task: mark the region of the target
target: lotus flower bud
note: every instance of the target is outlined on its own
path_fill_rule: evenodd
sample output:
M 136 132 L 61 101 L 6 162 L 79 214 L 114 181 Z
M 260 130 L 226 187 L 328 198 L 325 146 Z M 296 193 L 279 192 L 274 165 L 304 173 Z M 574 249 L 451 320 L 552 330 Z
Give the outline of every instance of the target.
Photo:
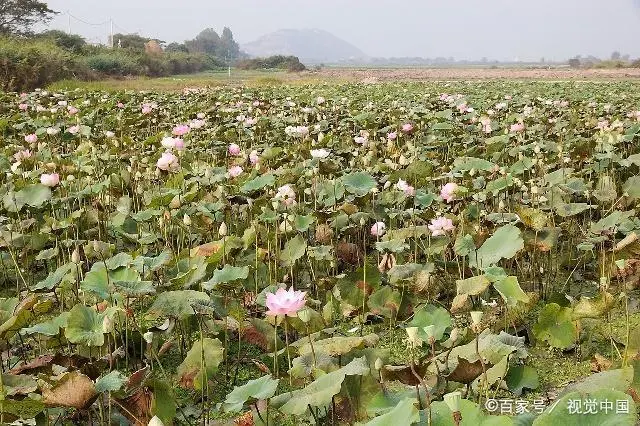
M 148 344 L 152 343 L 153 337 L 153 332 L 149 331 L 143 334 L 144 341 L 145 340 Z
M 478 326 L 479 326 L 482 320 L 483 314 L 483 312 L 481 311 L 471 311 L 470 314 L 472 322 L 473 325 L 477 327 Z
M 112 332 L 114 328 L 114 324 L 113 319 L 107 315 L 103 318 L 102 331 L 104 333 L 110 333 Z
M 182 205 L 178 196 L 175 196 L 171 201 L 168 206 L 172 209 L 177 209 Z
M 218 232 L 219 236 L 223 237 L 227 235 L 228 230 L 227 226 L 225 222 L 222 222 L 219 228 Z
M 188 214 L 184 214 L 183 218 L 183 222 L 185 226 L 190 226 L 192 222 L 190 216 Z
M 377 358 L 375 362 L 374 366 L 376 370 L 381 370 L 384 364 L 383 360 L 381 358 Z
M 451 342 L 455 342 L 459 339 L 460 335 L 460 330 L 456 327 L 452 329 L 450 333 L 450 337 Z
M 71 261 L 76 264 L 79 264 L 80 262 L 80 256 L 79 252 L 77 248 L 75 248 L 72 253 L 71 256 Z
M 148 426 L 164 426 L 164 423 L 156 416 L 155 416 L 149 421 Z
M 404 330 L 407 332 L 409 344 L 414 347 L 418 347 L 421 346 L 422 342 L 418 336 L 418 328 L 416 327 L 408 327 Z

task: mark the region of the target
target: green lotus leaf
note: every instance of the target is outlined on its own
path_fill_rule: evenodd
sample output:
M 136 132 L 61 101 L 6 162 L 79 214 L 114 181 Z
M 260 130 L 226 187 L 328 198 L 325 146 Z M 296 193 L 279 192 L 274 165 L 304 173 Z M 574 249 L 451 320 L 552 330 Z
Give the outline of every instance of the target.
M 89 346 L 100 346 L 104 345 L 103 318 L 95 309 L 77 303 L 69 312 L 67 323 L 65 330 L 65 337 L 72 343 L 81 344 Z
M 275 393 L 279 383 L 279 379 L 273 379 L 268 375 L 260 378 L 248 381 L 247 383 L 241 386 L 237 386 L 228 394 L 223 406 L 225 411 L 240 411 L 245 403 L 250 400 L 264 400 L 272 397 Z
M 576 326 L 572 320 L 572 309 L 561 307 L 555 303 L 551 303 L 544 306 L 544 308 L 540 311 L 537 322 L 533 328 L 534 335 L 539 339 L 547 342 L 550 346 L 564 349 L 574 344 L 578 336 Z
M 177 373 L 181 386 L 185 388 L 192 388 L 196 390 L 202 390 L 206 383 L 213 379 L 219 365 L 223 360 L 224 349 L 219 339 L 204 338 L 195 342 L 193 346 L 188 352 L 182 363 L 178 366 Z

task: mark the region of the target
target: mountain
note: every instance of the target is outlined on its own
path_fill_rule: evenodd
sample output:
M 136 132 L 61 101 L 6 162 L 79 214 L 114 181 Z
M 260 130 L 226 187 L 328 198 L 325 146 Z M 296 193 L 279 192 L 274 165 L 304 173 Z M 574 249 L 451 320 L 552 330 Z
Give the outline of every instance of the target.
M 366 54 L 356 47 L 326 31 L 317 29 L 283 29 L 263 36 L 254 41 L 241 46 L 241 50 L 254 57 L 265 57 L 273 55 L 290 55 L 297 56 L 302 62 L 311 63 L 330 63 L 367 58 Z

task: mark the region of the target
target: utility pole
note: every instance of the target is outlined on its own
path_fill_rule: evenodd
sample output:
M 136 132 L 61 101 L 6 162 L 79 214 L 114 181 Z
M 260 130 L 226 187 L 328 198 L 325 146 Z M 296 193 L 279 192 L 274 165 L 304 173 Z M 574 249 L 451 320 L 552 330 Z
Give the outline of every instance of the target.
M 114 33 L 114 25 L 113 20 L 114 19 L 110 18 L 110 40 L 110 46 L 112 50 L 114 47 L 114 39 L 113 41 Z
M 71 15 L 69 11 L 67 9 L 68 21 L 68 33 L 70 36 L 71 32 Z

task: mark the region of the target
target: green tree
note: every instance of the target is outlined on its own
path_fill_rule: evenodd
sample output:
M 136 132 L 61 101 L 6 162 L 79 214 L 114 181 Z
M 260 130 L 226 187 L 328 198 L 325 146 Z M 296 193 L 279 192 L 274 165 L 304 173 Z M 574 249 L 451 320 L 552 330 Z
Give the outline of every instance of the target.
M 33 26 L 38 23 L 47 22 L 57 13 L 49 8 L 46 3 L 36 0 L 0 0 L 0 34 L 21 35 L 31 35 Z
M 195 39 L 185 42 L 186 47 L 190 53 L 204 53 L 212 55 L 218 55 L 221 44 L 221 38 L 213 28 L 207 28 L 198 34 Z
M 238 58 L 240 51 L 238 43 L 234 40 L 232 32 L 228 27 L 224 27 L 221 38 L 220 43 L 219 49 L 218 56 L 222 58 L 227 58 L 231 60 Z
M 179 52 L 188 53 L 188 50 L 184 43 L 180 43 L 172 42 L 172 43 L 168 44 L 165 49 L 166 52 Z
M 151 40 L 155 40 L 161 45 L 165 42 L 160 40 L 141 36 L 138 34 L 122 34 L 118 33 L 113 36 L 114 44 L 113 42 L 114 47 L 119 48 L 128 49 L 141 52 L 145 52 L 145 44 Z
M 57 46 L 69 51 L 76 53 L 80 53 L 86 45 L 85 39 L 79 35 L 75 34 L 68 34 L 62 31 L 58 30 L 50 30 L 39 34 L 40 37 L 47 39 L 52 40 Z

